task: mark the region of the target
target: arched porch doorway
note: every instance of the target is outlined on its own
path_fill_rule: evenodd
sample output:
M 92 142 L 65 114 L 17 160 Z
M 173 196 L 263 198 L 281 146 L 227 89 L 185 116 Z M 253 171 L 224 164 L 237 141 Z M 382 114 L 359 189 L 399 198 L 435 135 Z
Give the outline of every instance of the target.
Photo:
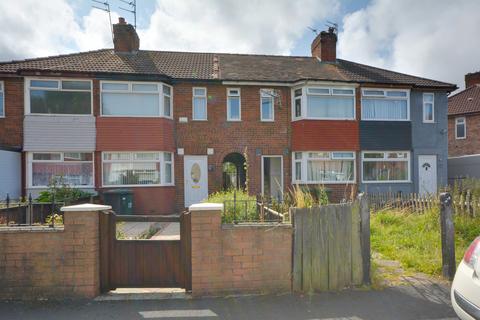
M 222 165 L 223 185 L 223 189 L 226 190 L 234 188 L 241 189 L 245 189 L 246 181 L 245 158 L 242 154 L 234 152 L 235 153 L 231 153 L 224 157 Z

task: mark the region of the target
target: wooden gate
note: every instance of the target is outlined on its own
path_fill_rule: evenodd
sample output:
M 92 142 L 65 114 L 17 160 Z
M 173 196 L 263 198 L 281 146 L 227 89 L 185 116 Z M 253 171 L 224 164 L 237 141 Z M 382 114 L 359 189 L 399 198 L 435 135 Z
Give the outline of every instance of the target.
M 363 197 L 353 203 L 332 205 L 302 209 L 292 209 L 294 232 L 293 272 L 293 290 L 299 292 L 326 291 L 339 290 L 347 286 L 369 284 L 370 253 L 369 208 Z
M 103 293 L 114 289 L 124 287 L 184 288 L 188 291 L 191 290 L 191 249 L 190 226 L 190 213 L 184 213 L 178 216 L 143 216 L 133 215 L 129 216 L 117 215 L 112 211 L 100 214 L 100 286 Z M 180 240 L 121 240 L 116 238 L 116 224 L 121 221 L 130 222 L 180 222 Z

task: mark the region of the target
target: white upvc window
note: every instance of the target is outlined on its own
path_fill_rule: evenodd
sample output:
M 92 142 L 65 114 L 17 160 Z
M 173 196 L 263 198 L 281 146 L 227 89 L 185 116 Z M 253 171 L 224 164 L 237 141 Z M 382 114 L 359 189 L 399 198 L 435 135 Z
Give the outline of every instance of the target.
M 173 153 L 169 152 L 123 152 L 102 152 L 102 185 L 105 187 L 116 187 L 167 186 L 174 186 L 174 178 Z
M 293 174 L 293 183 L 310 184 L 317 184 L 321 183 L 334 184 L 338 184 L 355 183 L 355 152 L 351 151 L 310 151 L 306 152 L 293 152 L 293 166 L 292 170 Z
M 101 115 L 107 117 L 161 117 L 172 118 L 172 87 L 163 83 L 149 82 L 136 82 L 114 81 L 101 81 Z
M 434 123 L 434 93 L 423 93 L 423 122 L 426 123 Z
M 0 118 L 6 117 L 5 116 L 5 95 L 4 82 L 2 81 L 0 81 Z
M 202 121 L 207 120 L 207 90 L 206 88 L 194 87 L 193 90 L 192 95 L 193 93 L 192 102 L 192 118 L 193 120 Z
M 466 134 L 467 130 L 466 125 L 466 118 L 464 117 L 459 117 L 455 118 L 455 138 L 458 139 L 466 139 Z
M 55 179 L 60 184 L 65 184 L 72 187 L 87 188 L 94 188 L 94 161 L 92 152 L 29 152 L 27 155 L 27 176 L 29 188 L 47 188 Z
M 275 95 L 274 90 L 270 89 L 261 89 L 260 92 L 260 107 L 261 121 L 266 122 L 273 122 L 274 120 L 274 115 Z
M 228 88 L 227 91 L 227 121 L 241 121 L 241 102 L 240 89 L 236 88 Z
M 303 92 L 303 88 L 293 89 L 293 100 L 294 100 L 292 105 L 293 107 L 292 114 L 292 118 L 294 119 L 298 119 L 302 118 L 302 106 Z
M 409 183 L 411 179 L 410 151 L 362 151 L 362 183 Z
M 389 89 L 367 88 L 362 88 L 362 120 L 377 121 L 410 121 L 410 109 L 409 105 L 410 99 L 410 91 L 403 89 Z
M 61 78 L 26 78 L 25 83 L 25 114 L 48 115 L 73 115 L 77 116 L 88 115 L 93 115 L 92 103 L 93 99 L 92 92 L 92 80 L 85 80 Z
M 292 96 L 293 96 L 292 107 L 292 116 L 294 120 L 302 119 L 325 120 L 355 120 L 355 88 L 351 87 L 338 87 L 308 86 L 301 88 L 293 89 Z

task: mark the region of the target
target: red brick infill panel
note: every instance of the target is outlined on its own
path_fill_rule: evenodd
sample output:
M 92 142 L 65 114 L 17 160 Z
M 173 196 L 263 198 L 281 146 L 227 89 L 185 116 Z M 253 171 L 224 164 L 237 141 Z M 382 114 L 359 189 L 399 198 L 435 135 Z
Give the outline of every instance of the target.
M 292 225 L 267 224 L 227 225 L 221 223 L 221 211 L 197 211 L 191 210 L 192 262 L 192 292 L 193 296 L 239 293 L 254 293 L 287 292 L 291 290 L 292 265 Z

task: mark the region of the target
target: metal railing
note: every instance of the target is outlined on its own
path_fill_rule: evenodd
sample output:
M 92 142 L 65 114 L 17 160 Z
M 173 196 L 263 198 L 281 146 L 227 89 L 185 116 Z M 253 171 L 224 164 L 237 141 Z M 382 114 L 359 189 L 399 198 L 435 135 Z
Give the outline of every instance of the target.
M 283 202 L 278 200 L 272 201 L 258 195 L 256 200 L 237 199 L 235 192 L 233 198 L 234 199 L 223 200 L 223 206 L 222 223 L 243 223 L 266 222 L 285 222 L 288 218 L 288 207 L 285 211 L 280 204 Z M 282 210 L 278 209 L 282 207 Z
M 26 200 L 19 199 L 15 200 L 11 199 L 8 194 L 4 201 L 0 201 L 0 227 L 23 226 L 46 225 L 50 226 L 52 228 L 59 224 L 63 224 L 63 214 L 60 210 L 61 207 L 65 205 L 65 202 L 56 202 L 54 196 L 51 202 L 39 202 L 33 200 L 31 194 L 29 196 Z

